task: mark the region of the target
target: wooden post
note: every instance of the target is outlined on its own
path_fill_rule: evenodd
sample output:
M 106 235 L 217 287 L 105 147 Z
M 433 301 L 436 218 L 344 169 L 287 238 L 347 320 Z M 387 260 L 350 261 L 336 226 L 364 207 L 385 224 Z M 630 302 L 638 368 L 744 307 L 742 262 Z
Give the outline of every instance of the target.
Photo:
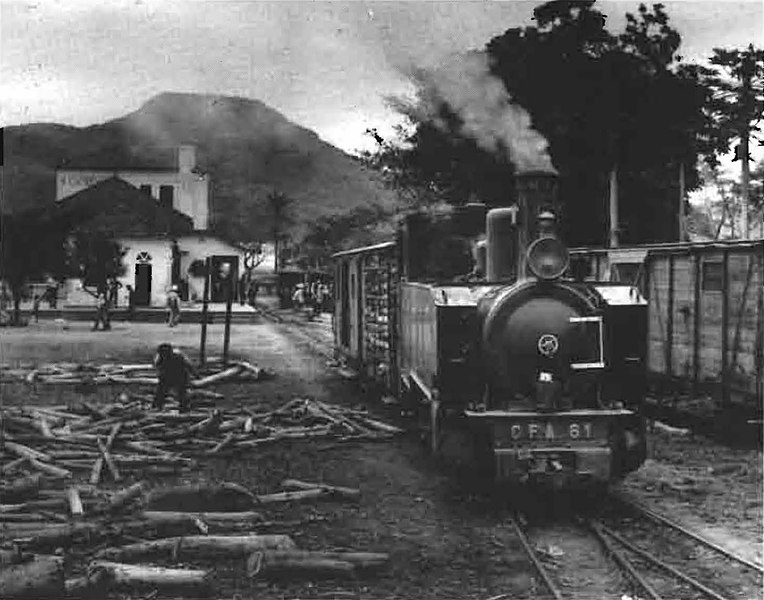
M 688 240 L 687 232 L 687 225 L 685 217 L 685 190 L 686 186 L 685 181 L 685 175 L 684 162 L 679 162 L 679 196 L 678 221 L 679 241 L 683 242 Z
M 729 280 L 729 252 L 726 247 L 723 251 L 722 272 L 722 288 L 721 292 L 722 296 L 722 336 L 721 340 L 722 346 L 722 355 L 721 359 L 722 369 L 722 401 L 724 406 L 727 406 L 729 402 L 728 343 L 729 305 L 729 296 L 728 292 Z
M 666 374 L 673 383 L 673 341 L 674 319 L 675 272 L 675 255 L 669 252 L 668 259 L 668 268 L 669 272 L 667 306 L 667 318 L 665 350 Z
M 696 252 L 694 256 L 694 291 L 693 334 L 693 394 L 697 395 L 699 391 L 700 357 L 700 342 L 701 304 L 701 276 L 702 272 L 701 265 L 702 265 L 700 252 Z
M 756 388 L 757 406 L 761 406 L 764 401 L 764 279 L 760 279 L 758 287 L 757 310 L 758 314 L 757 323 L 756 352 L 755 350 L 756 363 Z M 764 277 L 764 240 L 758 247 L 759 278 Z
M 610 173 L 609 198 L 609 209 L 610 221 L 609 230 L 609 248 L 617 248 L 619 244 L 619 233 L 618 198 L 617 165 L 614 165 Z
M 226 304 L 225 323 L 224 334 L 223 357 L 223 364 L 228 365 L 230 338 L 230 331 L 232 311 L 233 287 L 234 284 L 233 277 L 229 276 L 228 284 L 226 287 Z
M 749 235 L 748 226 L 748 213 L 750 189 L 750 167 L 748 153 L 749 155 L 749 133 L 747 127 L 741 136 L 741 195 L 741 234 L 740 239 L 748 239 Z
M 211 262 L 209 257 L 206 257 L 205 264 L 205 278 L 203 296 L 203 304 L 201 318 L 201 329 L 200 352 L 199 358 L 200 366 L 204 368 L 206 361 L 206 344 L 207 330 L 208 310 L 210 279 L 210 274 Z

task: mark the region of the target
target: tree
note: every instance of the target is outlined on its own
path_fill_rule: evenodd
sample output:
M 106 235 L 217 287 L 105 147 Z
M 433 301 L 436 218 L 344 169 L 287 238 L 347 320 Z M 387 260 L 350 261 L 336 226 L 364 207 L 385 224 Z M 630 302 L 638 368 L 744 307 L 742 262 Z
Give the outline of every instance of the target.
M 625 31 L 617 36 L 605 29 L 605 16 L 594 8 L 594 0 L 574 0 L 542 4 L 534 10 L 535 26 L 511 29 L 489 41 L 483 53 L 488 72 L 465 82 L 464 64 L 477 62 L 468 55 L 452 58 L 445 73 L 412 74 L 418 94 L 414 103 L 394 103 L 410 124 L 402 146 L 393 151 L 382 144 L 375 160 L 394 174 L 397 182 L 417 180 L 420 187 L 451 203 L 463 203 L 474 197 L 492 204 L 507 204 L 513 196 L 513 172 L 523 164 L 524 152 L 536 143 L 527 130 L 539 131 L 548 142 L 548 151 L 560 177 L 560 198 L 564 207 L 563 232 L 571 243 L 590 244 L 603 243 L 608 224 L 605 210 L 611 173 L 617 168 L 623 241 L 634 243 L 675 239 L 678 228 L 679 170 L 685 171 L 687 190 L 698 186 L 695 158 L 706 123 L 702 109 L 706 97 L 697 71 L 678 65 L 679 33 L 670 26 L 668 16 L 659 3 L 649 9 L 641 5 L 636 15 L 628 15 Z M 489 130 L 506 131 L 499 143 L 487 144 L 476 122 Z M 474 101 L 489 97 L 491 106 L 476 107 Z M 525 126 L 513 129 L 505 124 L 512 121 Z
M 12 324 L 21 324 L 20 305 L 23 297 L 25 285 L 35 279 L 40 279 L 47 275 L 62 277 L 63 264 L 60 260 L 61 252 L 62 231 L 55 220 L 48 219 L 44 213 L 39 211 L 24 211 L 26 212 L 4 215 L 0 221 L 0 277 L 10 288 L 13 304 Z
M 277 191 L 273 191 L 267 195 L 267 202 L 270 214 L 272 238 L 274 242 L 274 252 L 275 258 L 274 271 L 277 273 L 281 266 L 280 262 L 280 257 L 281 243 L 284 239 L 286 226 L 293 222 L 293 217 L 290 210 L 293 204 L 293 200 L 286 195 Z
M 123 258 L 126 252 L 109 232 L 101 230 L 90 230 L 84 227 L 73 230 L 69 235 L 67 242 L 69 246 L 68 259 L 69 275 L 81 279 L 84 285 L 96 287 L 100 291 L 105 290 L 109 280 L 123 275 L 126 269 L 123 263 Z
M 749 146 L 752 141 L 764 145 L 759 124 L 764 113 L 764 50 L 758 49 L 751 44 L 744 50 L 715 48 L 710 62 L 717 67 L 717 71 L 706 77 L 706 82 L 712 91 L 712 96 L 708 104 L 708 111 L 714 125 L 711 148 L 706 157 L 714 165 L 717 161 L 717 154 L 728 152 L 735 143 L 735 160 L 741 161 L 741 233 L 743 237 L 748 237 L 748 215 L 750 196 L 750 160 Z

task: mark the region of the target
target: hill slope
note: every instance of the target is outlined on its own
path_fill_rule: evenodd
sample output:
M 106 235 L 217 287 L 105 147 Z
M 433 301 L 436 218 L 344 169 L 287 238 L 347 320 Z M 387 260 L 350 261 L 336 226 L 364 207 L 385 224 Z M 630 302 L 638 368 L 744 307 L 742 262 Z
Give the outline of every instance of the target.
M 291 122 L 278 112 L 259 101 L 241 98 L 191 94 L 165 93 L 152 98 L 137 111 L 103 124 L 81 128 L 52 124 L 32 124 L 5 128 L 5 163 L 2 180 L 3 212 L 11 212 L 50 202 L 54 199 L 56 167 L 70 165 L 106 168 L 130 164 L 139 155 L 143 163 L 161 159 L 157 149 L 186 144 L 196 145 L 198 167 L 212 176 L 211 200 L 212 228 L 240 240 L 264 239 L 271 226 L 266 198 L 271 191 L 281 192 L 292 198 L 293 232 L 298 238 L 305 232 L 306 226 L 323 216 L 346 214 L 358 208 L 379 206 L 392 209 L 396 202 L 394 195 L 386 189 L 376 175 L 350 156 L 318 138 L 315 133 Z

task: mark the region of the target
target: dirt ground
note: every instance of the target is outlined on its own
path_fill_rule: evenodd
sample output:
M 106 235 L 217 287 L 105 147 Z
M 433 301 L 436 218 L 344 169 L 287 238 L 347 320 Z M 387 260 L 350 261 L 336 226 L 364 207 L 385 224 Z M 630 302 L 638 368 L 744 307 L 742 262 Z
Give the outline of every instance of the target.
M 447 600 L 485 600 L 501 594 L 517 599 L 542 597 L 545 592 L 500 510 L 484 496 L 465 489 L 460 478 L 428 459 L 414 432 L 389 441 L 336 444 L 323 441 L 287 441 L 261 449 L 237 460 L 203 459 L 195 480 L 239 482 L 258 494 L 279 490 L 279 483 L 286 477 L 360 488 L 361 502 L 352 504 L 335 501 L 289 505 L 266 510 L 268 520 L 301 520 L 301 524 L 274 533 L 289 533 L 302 549 L 350 549 L 391 553 L 391 561 L 387 569 L 355 580 L 258 582 L 247 579 L 243 564 L 211 562 L 207 565 L 215 570 L 219 598 L 297 599 L 416 598 Z M 651 437 L 652 459 L 623 483 L 623 489 L 644 499 L 661 511 L 717 539 L 722 544 L 761 560 L 762 482 L 761 451 L 734 451 L 697 439 L 676 438 L 657 433 Z M 225 394 L 227 407 L 243 404 L 255 410 L 273 408 L 297 395 L 345 405 L 364 405 L 356 384 L 327 367 L 327 358 L 314 352 L 317 339 L 327 339 L 326 322 L 310 325 L 311 339 L 289 333 L 289 326 L 266 323 L 233 326 L 231 353 L 274 371 L 276 378 L 257 383 L 227 384 L 214 389 Z M 157 343 L 170 340 L 195 360 L 198 355 L 199 326 L 182 325 L 172 330 L 162 325 L 115 323 L 113 331 L 92 333 L 88 323 L 71 323 L 65 330 L 61 324 L 42 322 L 25 328 L 4 330 L 0 339 L 0 363 L 33 365 L 45 361 L 148 362 Z M 577 572 L 570 575 L 566 598 L 620 598 L 628 589 L 617 575 L 604 584 L 599 578 L 608 565 L 594 564 L 587 570 L 590 548 L 565 547 L 566 556 L 575 558 Z M 2 402 L 59 403 L 68 398 L 51 387 L 2 384 Z M 214 325 L 208 332 L 208 356 L 222 354 L 222 326 Z M 368 407 L 388 421 L 397 419 L 393 408 Z M 101 397 L 120 393 L 117 386 L 97 391 Z M 592 563 L 605 561 L 592 555 Z

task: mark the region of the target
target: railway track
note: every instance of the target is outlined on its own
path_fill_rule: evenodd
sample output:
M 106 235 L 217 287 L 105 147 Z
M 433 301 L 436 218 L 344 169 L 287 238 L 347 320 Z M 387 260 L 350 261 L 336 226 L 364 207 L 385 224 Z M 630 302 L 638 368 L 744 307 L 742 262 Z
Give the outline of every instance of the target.
M 620 585 L 607 568 L 601 575 L 623 589 L 612 589 L 608 596 L 617 598 L 632 588 L 636 597 L 654 600 L 677 600 L 703 597 L 718 600 L 754 599 L 762 597 L 761 585 L 764 568 L 712 542 L 642 505 L 616 496 L 602 517 L 579 516 L 574 519 L 576 535 L 582 537 L 577 541 L 596 539 L 605 555 L 624 577 Z M 565 569 L 549 568 L 547 559 L 534 546 L 531 533 L 524 530 L 515 516 L 509 516 L 509 524 L 547 591 L 547 596 L 559 600 L 575 597 L 584 597 L 566 580 Z M 643 527 L 641 536 L 633 525 L 638 521 Z M 686 544 L 694 544 L 696 549 L 688 550 Z M 645 531 L 643 526 L 648 523 L 653 526 Z M 674 548 L 674 552 L 667 551 L 667 546 Z M 681 561 L 681 568 L 675 565 Z M 570 538 L 570 530 L 565 534 Z
M 327 340 L 311 332 L 304 321 L 296 317 L 287 316 L 283 316 L 259 304 L 258 309 L 263 317 L 269 321 L 286 327 L 291 335 L 299 339 L 309 345 L 311 350 L 325 358 L 331 360 L 335 357 L 333 351 L 331 344 L 327 345 Z

